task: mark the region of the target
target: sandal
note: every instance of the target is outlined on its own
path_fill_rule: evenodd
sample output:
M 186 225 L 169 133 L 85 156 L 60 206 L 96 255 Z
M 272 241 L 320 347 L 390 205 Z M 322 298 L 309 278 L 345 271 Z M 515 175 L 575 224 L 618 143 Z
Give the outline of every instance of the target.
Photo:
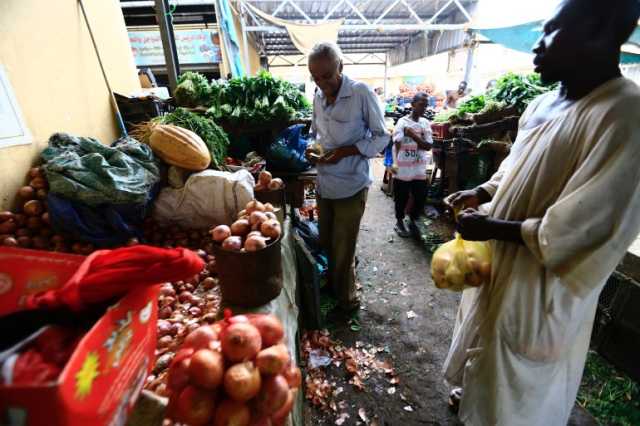
M 455 388 L 450 391 L 448 402 L 449 409 L 455 414 L 458 414 L 460 403 L 462 396 L 463 391 L 462 388 Z

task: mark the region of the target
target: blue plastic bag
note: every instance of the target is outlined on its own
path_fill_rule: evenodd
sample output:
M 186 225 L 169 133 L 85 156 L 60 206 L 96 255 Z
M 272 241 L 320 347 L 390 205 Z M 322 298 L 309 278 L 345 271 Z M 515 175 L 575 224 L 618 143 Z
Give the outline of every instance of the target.
M 296 124 L 298 125 L 293 125 L 283 130 L 280 134 L 277 139 L 282 139 L 286 141 L 286 145 L 291 149 L 296 151 L 301 154 L 304 155 L 308 144 L 308 140 L 301 135 L 306 126 L 302 124 Z
M 300 124 L 291 126 L 281 132 L 274 143 L 266 150 L 267 169 L 278 172 L 286 172 L 299 173 L 307 170 L 312 167 L 304 155 L 307 147 L 308 141 L 302 135 L 305 125 Z

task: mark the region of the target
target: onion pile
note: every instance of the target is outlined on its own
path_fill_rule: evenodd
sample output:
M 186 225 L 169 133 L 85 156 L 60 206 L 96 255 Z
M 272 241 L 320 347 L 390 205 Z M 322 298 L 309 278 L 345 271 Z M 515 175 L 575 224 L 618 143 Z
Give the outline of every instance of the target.
M 281 225 L 274 213 L 274 207 L 269 203 L 264 204 L 256 200 L 252 200 L 246 206 L 246 208 L 239 213 L 238 218 L 230 227 L 226 225 L 220 225 L 214 228 L 209 231 L 214 242 L 221 245 L 224 250 L 234 251 L 255 252 L 266 248 L 269 243 L 274 242 L 280 238 L 282 232 Z
M 54 233 L 50 225 L 50 219 L 47 207 L 48 184 L 44 172 L 38 167 L 32 167 L 28 174 L 29 184 L 18 189 L 17 198 L 18 203 L 21 207 L 18 213 L 8 211 L 0 212 L 0 245 L 51 251 L 72 253 L 87 255 L 94 251 L 93 245 L 86 243 L 73 242 L 69 237 Z
M 145 389 L 152 391 L 161 396 L 168 396 L 167 382 L 176 378 L 168 378 L 168 368 L 170 364 L 180 357 L 178 349 L 182 346 L 198 349 L 208 349 L 208 343 L 217 336 L 208 325 L 214 323 L 217 319 L 221 302 L 221 296 L 217 278 L 215 258 L 202 250 L 198 250 L 198 254 L 205 260 L 206 266 L 200 273 L 189 280 L 162 284 L 158 301 L 157 343 L 156 352 L 156 363 L 151 375 L 147 379 Z
M 178 226 L 164 227 L 160 226 L 151 218 L 147 218 L 143 225 L 143 230 L 145 242 L 152 245 L 168 248 L 180 247 L 189 248 L 193 250 L 204 250 L 209 254 L 213 254 L 212 247 L 212 240 L 208 230 L 190 230 L 182 228 Z
M 255 314 L 233 316 L 209 326 L 202 326 L 191 333 L 171 362 L 166 387 L 169 398 L 168 417 L 173 421 L 194 426 L 204 425 L 225 426 L 246 426 L 260 424 L 283 425 L 292 409 L 295 395 L 301 383 L 301 373 L 292 361 L 287 348 L 283 343 L 284 333 L 282 325 L 278 319 L 272 315 Z
M 258 182 L 253 190 L 260 192 L 261 191 L 270 191 L 279 190 L 284 188 L 284 182 L 279 178 L 273 178 L 270 172 L 266 171 L 262 171 L 259 176 Z

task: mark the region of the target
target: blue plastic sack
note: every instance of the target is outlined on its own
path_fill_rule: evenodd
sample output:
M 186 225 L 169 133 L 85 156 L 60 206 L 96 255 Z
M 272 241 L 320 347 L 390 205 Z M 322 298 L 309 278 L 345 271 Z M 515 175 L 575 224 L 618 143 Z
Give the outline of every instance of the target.
M 282 139 L 286 141 L 286 145 L 291 149 L 296 151 L 301 154 L 304 155 L 308 144 L 308 140 L 302 136 L 302 132 L 303 132 L 306 126 L 302 124 L 296 124 L 298 125 L 293 125 L 283 130 L 279 135 L 277 139 L 278 140 Z
M 76 201 L 71 200 L 49 193 L 47 198 L 48 210 L 52 228 L 59 233 L 72 236 L 75 240 L 92 243 L 95 247 L 105 247 L 120 246 L 126 243 L 131 238 L 143 238 L 142 224 L 148 212 L 147 208 L 151 208 L 151 201 L 147 205 L 133 204 L 103 205 L 95 207 Z
M 312 167 L 304 155 L 306 150 L 308 141 L 302 135 L 305 125 L 293 125 L 282 131 L 276 139 L 266 151 L 267 169 L 278 172 L 284 172 L 299 173 L 307 170 Z

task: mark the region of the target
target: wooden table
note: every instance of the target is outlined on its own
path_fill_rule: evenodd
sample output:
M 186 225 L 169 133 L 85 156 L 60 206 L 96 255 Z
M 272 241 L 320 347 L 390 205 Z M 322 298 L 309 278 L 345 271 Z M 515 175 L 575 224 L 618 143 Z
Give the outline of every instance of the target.
M 304 198 L 304 186 L 310 183 L 315 184 L 317 176 L 317 171 L 315 167 L 304 172 L 299 173 L 281 172 L 272 172 L 273 177 L 281 178 L 285 184 L 285 190 L 286 202 L 294 208 L 299 208 L 303 206 Z

